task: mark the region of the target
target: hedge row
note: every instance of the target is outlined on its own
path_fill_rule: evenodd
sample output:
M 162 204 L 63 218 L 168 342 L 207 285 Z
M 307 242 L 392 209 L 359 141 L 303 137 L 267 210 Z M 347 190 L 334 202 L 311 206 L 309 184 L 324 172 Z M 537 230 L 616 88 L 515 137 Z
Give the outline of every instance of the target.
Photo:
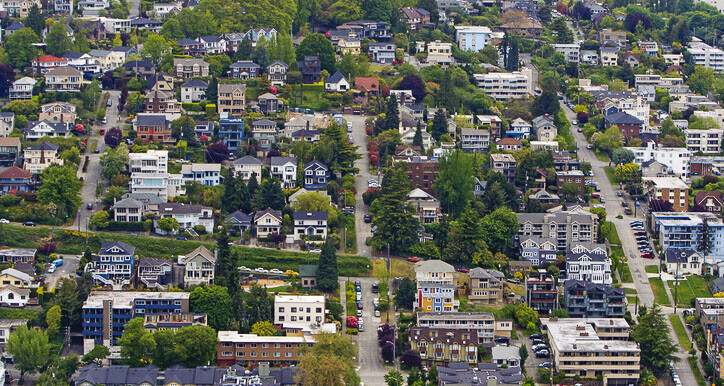
M 122 222 L 110 221 L 108 226 L 105 230 L 112 231 L 121 231 L 138 232 L 149 231 L 151 224 L 150 219 L 149 222 Z

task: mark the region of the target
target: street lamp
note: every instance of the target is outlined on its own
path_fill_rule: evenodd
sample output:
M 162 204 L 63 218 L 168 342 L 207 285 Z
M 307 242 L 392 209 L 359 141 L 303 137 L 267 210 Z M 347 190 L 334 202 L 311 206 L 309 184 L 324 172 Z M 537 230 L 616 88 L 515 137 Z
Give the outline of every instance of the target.
M 397 371 L 396 360 L 396 346 L 395 342 L 393 342 L 395 339 L 395 329 L 393 325 L 393 341 L 389 341 L 389 340 L 384 343 L 387 343 L 392 344 L 393 350 L 393 360 L 392 358 L 393 364 L 393 369 Z M 399 386 L 399 379 L 398 374 L 395 374 L 395 381 L 398 386 Z

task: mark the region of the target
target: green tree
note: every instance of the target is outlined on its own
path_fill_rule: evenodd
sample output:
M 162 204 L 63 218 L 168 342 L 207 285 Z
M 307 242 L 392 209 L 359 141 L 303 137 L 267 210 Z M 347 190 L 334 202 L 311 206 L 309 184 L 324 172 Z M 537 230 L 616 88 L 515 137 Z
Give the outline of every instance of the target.
M 207 314 L 208 325 L 216 330 L 222 330 L 227 329 L 233 317 L 232 300 L 228 292 L 227 288 L 218 286 L 201 286 L 195 288 L 190 295 L 190 307 L 192 312 Z
M 32 30 L 37 36 L 41 36 L 46 24 L 40 8 L 37 4 L 33 4 L 30 9 L 26 18 L 24 25 Z
M 392 369 L 386 374 L 384 376 L 385 381 L 388 386 L 399 386 L 403 385 L 404 381 L 403 374 L 398 371 L 394 369 Z
M 709 91 L 711 91 L 715 82 L 714 70 L 703 66 L 696 66 L 693 73 L 689 77 L 686 82 L 692 90 L 698 93 L 703 95 L 707 95 Z
M 215 330 L 208 326 L 186 326 L 178 330 L 175 337 L 175 350 L 177 362 L 188 368 L 194 368 L 198 366 L 207 366 L 214 361 L 217 349 L 217 334 Z
M 253 51 L 252 41 L 248 37 L 244 37 L 240 43 L 238 48 L 233 57 L 233 61 L 249 60 L 251 59 L 251 55 Z
M 17 69 L 25 68 L 30 65 L 31 60 L 37 58 L 37 49 L 32 44 L 40 41 L 37 34 L 31 29 L 26 27 L 18 30 L 8 37 L 5 43 L 4 47 L 12 66 Z
M 371 20 L 381 20 L 387 22 L 389 22 L 391 19 L 393 11 L 390 1 L 382 0 L 362 0 L 362 8 L 365 12 L 365 18 Z
M 102 345 L 96 344 L 89 352 L 82 357 L 82 362 L 85 364 L 94 364 L 98 366 L 102 366 L 102 361 L 110 355 L 110 351 L 106 346 Z
M 697 251 L 701 253 L 706 261 L 711 252 L 713 248 L 713 242 L 710 228 L 708 223 L 708 219 L 704 217 L 702 225 L 702 229 L 698 236 Z
M 171 235 L 170 242 L 170 251 L 172 257 L 173 255 L 173 236 L 179 228 L 179 223 L 175 218 L 171 217 L 166 217 L 157 221 L 157 227 L 164 232 Z
M 291 206 L 294 212 L 328 212 L 328 222 L 331 224 L 337 224 L 338 218 L 337 209 L 331 205 L 329 197 L 316 192 L 310 192 L 298 196 Z
M 436 141 L 439 141 L 441 136 L 448 133 L 448 124 L 447 115 L 443 109 L 439 108 L 435 113 L 432 122 L 430 126 L 430 133 Z
M 108 212 L 109 211 L 101 210 L 91 216 L 90 222 L 91 226 L 100 230 L 104 229 L 108 227 L 110 223 L 110 216 Z
M 398 103 L 395 94 L 391 94 L 388 98 L 386 107 L 385 122 L 385 126 L 386 130 L 399 130 L 399 123 L 400 125 Z
M 228 55 L 224 54 L 219 54 L 217 55 L 209 55 L 205 56 L 205 60 L 209 63 L 209 72 L 212 76 L 217 77 L 223 77 L 228 74 L 231 64 L 232 64 L 231 59 Z
M 268 321 L 260 321 L 256 323 L 252 326 L 251 333 L 261 336 L 275 336 L 277 331 L 272 323 Z
M 296 50 L 296 56 L 298 61 L 302 61 L 305 56 L 318 56 L 320 60 L 321 68 L 330 72 L 334 71 L 335 62 L 336 62 L 334 49 L 329 39 L 327 39 L 323 34 L 313 33 L 307 35 L 298 46 Z
M 553 33 L 555 37 L 555 43 L 562 43 L 569 44 L 574 42 L 574 37 L 572 31 L 567 27 L 566 22 L 564 18 L 556 18 L 549 27 Z
M 6 350 L 13 358 L 15 368 L 20 371 L 21 381 L 26 373 L 34 373 L 45 365 L 48 361 L 50 357 L 50 350 L 51 346 L 48 341 L 48 336 L 46 332 L 34 329 L 28 329 L 25 325 L 21 325 L 9 336 L 7 344 Z
M 406 309 L 412 309 L 414 302 L 416 290 L 416 287 L 412 280 L 405 276 L 401 282 L 395 293 L 395 303 L 398 307 Z
M 418 0 L 417 7 L 427 10 L 430 14 L 430 22 L 437 24 L 440 16 L 438 11 L 437 2 L 434 0 Z
M 655 304 L 645 314 L 639 317 L 639 323 L 632 329 L 631 338 L 640 345 L 641 353 L 641 361 L 642 365 L 656 372 L 661 372 L 667 370 L 670 361 L 678 361 L 679 359 L 675 354 L 678 350 L 678 348 L 671 339 L 670 332 L 670 328 L 659 306 Z
M 325 292 L 330 292 L 339 289 L 338 274 L 338 269 L 336 252 L 336 248 L 329 237 L 322 246 L 322 250 L 319 259 L 316 277 L 317 288 Z
M 40 179 L 42 183 L 37 194 L 38 201 L 44 204 L 54 203 L 59 210 L 58 217 L 62 218 L 65 215 L 74 215 L 82 202 L 79 195 L 82 183 L 77 180 L 76 173 L 72 167 L 66 166 L 51 165 L 42 172 Z
M 478 264 L 485 260 L 493 260 L 485 241 L 485 237 L 481 222 L 478 217 L 478 213 L 469 207 L 460 216 L 456 221 L 451 222 L 451 229 L 448 235 L 448 241 L 447 246 L 443 254 L 444 258 L 451 261 L 470 264 Z
M 250 293 L 249 300 L 247 303 L 247 321 L 252 326 L 258 322 L 263 321 L 269 321 L 273 320 L 273 298 L 268 295 L 266 286 L 255 285 L 250 286 Z
M 261 210 L 269 208 L 277 210 L 282 210 L 286 204 L 286 199 L 284 193 L 281 188 L 280 182 L 276 177 L 271 179 L 264 179 L 258 190 L 254 199 L 254 208 L 257 210 Z
M 158 330 L 153 333 L 153 338 L 156 343 L 156 347 L 152 355 L 152 363 L 162 369 L 165 369 L 180 362 L 175 351 L 175 333 L 171 330 Z
M 56 22 L 51 27 L 45 41 L 47 42 L 46 52 L 51 55 L 61 57 L 72 48 L 73 44 L 65 29 L 66 25 L 60 22 Z
M 155 64 L 158 65 L 160 61 L 163 56 L 170 48 L 169 44 L 164 37 L 158 34 L 150 34 L 144 43 L 141 52 L 141 56 L 145 58 Z
M 614 126 L 609 127 L 605 132 L 594 139 L 595 146 L 599 149 L 610 153 L 616 149 L 622 147 L 624 138 L 622 134 L 617 125 L 612 125 Z
M 484 235 L 484 240 L 489 248 L 494 253 L 500 252 L 504 253 L 508 251 L 513 237 L 518 232 L 519 228 L 518 219 L 516 215 L 510 208 L 503 206 L 496 209 L 491 213 L 485 216 L 482 220 L 481 225 Z
M 120 173 L 125 173 L 126 171 L 129 160 L 129 149 L 125 143 L 121 143 L 114 149 L 108 150 L 107 154 L 102 157 L 103 167 L 101 174 L 106 179 L 111 179 Z
M 62 312 L 60 306 L 54 305 L 47 311 L 46 316 L 46 321 L 47 327 L 46 331 L 51 338 L 56 336 L 60 329 L 60 325 L 62 316 Z
M 78 285 L 76 281 L 69 278 L 65 278 L 61 281 L 59 289 L 56 292 L 55 300 L 56 304 L 60 307 L 66 322 L 72 325 L 79 319 L 81 315 L 82 297 L 80 293 Z
M 412 145 L 414 146 L 418 146 L 424 153 L 424 148 L 423 141 L 421 123 L 418 121 L 415 134 L 413 138 Z
M 536 100 L 533 106 L 533 114 L 537 116 L 548 114 L 552 116 L 556 115 L 560 109 L 560 104 L 556 92 L 553 88 L 549 87 L 545 87 L 542 93 Z
M 182 116 L 171 122 L 172 134 L 177 140 L 181 139 L 186 140 L 188 144 L 192 144 L 196 141 L 195 128 L 195 122 L 192 116 L 186 115 L 182 115 Z
M 622 148 L 618 148 L 613 151 L 611 159 L 614 163 L 618 165 L 630 163 L 635 160 L 635 154 L 630 149 Z
M 406 171 L 406 166 L 402 163 L 397 163 L 391 167 L 386 169 L 382 183 L 381 196 L 371 204 L 370 211 L 373 216 L 373 222 L 378 229 L 372 239 L 372 245 L 380 250 L 388 246 L 392 251 L 400 251 L 404 250 L 417 241 L 418 220 L 413 217 L 416 212 L 405 200 L 411 189 L 410 183 Z
M 445 154 L 439 161 L 439 173 L 434 184 L 434 189 L 438 196 L 442 208 L 455 219 L 466 208 L 473 199 L 473 189 L 475 182 L 472 157 L 465 154 L 461 150 L 456 150 Z
M 152 333 L 145 329 L 143 322 L 143 318 L 137 317 L 132 319 L 124 326 L 124 330 L 122 335 L 118 340 L 118 344 L 121 348 L 120 353 L 122 358 L 124 358 L 127 364 L 132 367 L 141 367 L 150 362 L 152 358 L 152 355 L 157 346 Z
M 315 336 L 316 343 L 310 348 L 302 347 L 303 356 L 298 366 L 299 370 L 294 382 L 307 386 L 346 385 L 360 385 L 360 379 L 356 372 L 356 359 L 357 351 L 354 344 L 345 335 L 323 333 Z

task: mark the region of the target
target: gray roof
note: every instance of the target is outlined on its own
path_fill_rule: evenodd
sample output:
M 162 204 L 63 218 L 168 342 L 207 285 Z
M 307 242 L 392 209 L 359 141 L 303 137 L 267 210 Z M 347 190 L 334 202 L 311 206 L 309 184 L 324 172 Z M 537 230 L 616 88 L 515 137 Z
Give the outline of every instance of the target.
M 226 216 L 227 219 L 233 219 L 235 223 L 246 224 L 251 224 L 253 218 L 253 214 L 246 214 L 242 212 L 239 210 L 236 211 Z
M 200 366 L 195 368 L 190 369 L 181 367 L 180 365 L 174 365 L 166 370 L 165 375 L 165 380 L 164 384 L 168 384 L 172 382 L 184 385 L 211 385 L 220 384 L 223 376 L 226 370 L 213 367 Z
M 234 161 L 234 164 L 243 165 L 262 165 L 262 162 L 258 159 L 254 157 L 250 156 L 244 156 Z
M 609 296 L 625 296 L 625 290 L 622 288 L 617 288 L 610 285 L 604 284 L 594 283 L 589 281 L 577 280 L 570 279 L 565 281 L 564 288 L 567 290 L 575 286 L 575 287 L 584 288 L 586 292 L 595 291 L 595 290 L 606 293 Z
M 157 195 L 153 193 L 127 193 L 122 196 L 123 199 L 130 198 L 152 205 L 157 204 L 165 203 L 166 201 L 161 198 Z
M 276 126 L 276 123 L 270 120 L 266 119 L 261 119 L 254 121 L 252 124 L 252 126 Z
M 251 61 L 238 61 L 230 65 L 230 68 L 261 68 L 258 64 Z
M 607 255 L 603 254 L 595 253 L 589 253 L 586 252 L 582 253 L 566 253 L 566 261 L 569 262 L 580 261 L 583 257 L 587 257 L 594 261 L 599 262 L 603 262 L 608 259 Z
M 119 201 L 118 201 L 114 204 L 112 208 L 114 209 L 119 208 L 136 208 L 143 207 L 144 203 L 136 199 L 132 198 L 125 198 Z
M 637 118 L 625 112 L 618 112 L 616 113 L 606 115 L 605 119 L 607 123 L 616 125 L 621 124 L 627 124 L 640 125 L 644 123 Z
M 570 222 L 575 221 L 580 222 L 591 223 L 592 219 L 591 215 L 571 212 L 559 211 L 561 212 L 549 213 L 516 213 L 519 223 L 529 222 L 534 223 L 544 223 L 547 217 L 548 222 L 556 221 L 558 223 L 568 223 L 567 217 L 570 217 Z
M 318 265 L 300 265 L 299 268 L 299 275 L 303 277 L 317 276 L 316 275 L 318 269 Z
M 155 267 L 163 265 L 171 265 L 171 262 L 169 260 L 158 258 L 152 258 L 148 257 L 150 258 L 141 258 L 138 264 L 139 267 Z
M 260 218 L 266 214 L 269 214 L 276 218 L 280 221 L 282 221 L 282 215 L 281 211 L 274 210 L 270 208 L 269 208 L 256 212 L 254 218 L 255 220 Z
M 43 142 L 36 145 L 26 147 L 26 150 L 57 150 L 59 147 L 50 143 L 43 141 Z
M 209 86 L 208 85 L 207 83 L 199 79 L 194 78 L 196 79 L 192 79 L 181 85 L 181 87 L 201 87 L 205 88 Z
M 159 205 L 159 213 L 184 214 L 196 214 L 201 213 L 203 206 L 198 204 L 171 203 L 163 203 Z
M 310 220 L 327 221 L 328 217 L 328 212 L 294 212 L 293 217 L 295 221 L 300 220 Z
M 6 28 L 6 31 L 13 31 L 21 29 L 25 27 L 21 22 L 16 21 Z
M 441 260 L 427 260 L 415 263 L 414 268 L 415 272 L 454 272 L 455 270 L 453 266 Z
M 108 241 L 102 243 L 99 253 L 99 255 L 121 255 L 125 256 L 134 254 L 136 247 L 132 246 L 121 241 L 117 241 L 109 242 Z M 122 252 L 118 253 L 111 252 L 108 250 L 114 247 L 119 247 Z
M 326 79 L 326 83 L 338 83 L 343 80 L 347 80 L 346 79 L 342 73 L 338 71 L 335 72 L 335 73 L 328 78 Z
M 132 60 L 134 61 L 129 61 L 123 64 L 123 67 L 127 69 L 132 69 L 136 67 L 152 67 L 156 66 L 152 63 L 148 61 L 144 60 Z
M 487 279 L 492 282 L 501 281 L 505 279 L 504 274 L 499 271 L 491 269 L 485 269 L 477 267 L 470 270 L 469 275 L 470 279 Z
M 715 279 L 712 283 L 712 293 L 717 294 L 715 293 L 723 292 L 724 290 L 724 277 L 722 277 Z
M 666 257 L 666 263 L 686 263 L 691 256 L 699 253 L 695 250 L 690 248 L 667 248 L 665 253 Z
M 533 119 L 532 124 L 533 128 L 537 128 L 542 127 L 546 125 L 554 125 L 554 122 L 552 117 L 548 115 L 542 115 L 544 116 L 540 116 Z
M 159 114 L 138 114 L 137 119 L 137 126 L 166 126 L 167 122 L 165 115 Z
M 290 162 L 296 165 L 297 161 L 296 157 L 272 157 L 270 163 L 273 166 L 280 166 L 285 164 L 289 162 Z
M 78 370 L 78 375 L 73 378 L 75 384 L 89 383 L 94 385 L 103 384 L 118 384 L 137 385 L 145 382 L 155 386 L 159 371 L 157 367 L 149 365 L 143 368 L 131 368 L 128 366 L 112 366 L 103 368 L 92 365 L 93 366 L 83 367 Z
M 42 121 L 29 121 L 26 129 L 26 133 L 30 131 L 40 124 L 43 123 L 52 128 L 55 133 L 60 134 L 64 134 L 69 131 L 67 123 L 57 122 L 58 123 L 45 120 Z

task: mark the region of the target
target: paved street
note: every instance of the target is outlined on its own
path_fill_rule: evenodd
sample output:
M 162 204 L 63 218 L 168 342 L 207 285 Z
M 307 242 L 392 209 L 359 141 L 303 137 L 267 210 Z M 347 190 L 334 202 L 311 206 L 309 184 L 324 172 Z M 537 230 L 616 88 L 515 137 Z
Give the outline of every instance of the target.
M 348 114 L 343 117 L 354 126 L 352 134 L 354 141 L 354 145 L 359 147 L 357 152 L 363 156 L 355 162 L 355 165 L 360 171 L 355 183 L 357 193 L 355 203 L 355 212 L 357 247 L 357 254 L 363 256 L 372 256 L 372 249 L 365 242 L 367 238 L 372 236 L 371 229 L 371 224 L 364 223 L 364 215 L 368 213 L 368 209 L 364 204 L 362 195 L 368 188 L 368 180 L 374 178 L 379 180 L 377 176 L 372 176 L 369 172 L 368 168 L 367 145 L 367 141 L 365 129 L 365 122 L 366 116 L 362 115 L 350 115 Z
M 45 283 L 47 287 L 47 291 L 52 291 L 59 284 L 62 279 L 67 277 L 73 279 L 76 277 L 76 272 L 79 266 L 80 257 L 76 255 L 60 255 L 58 257 L 63 259 L 63 265 L 57 267 L 54 273 L 48 275 L 46 279 Z
M 381 356 L 381 351 L 378 345 L 377 338 L 377 329 L 380 324 L 380 318 L 374 316 L 373 298 L 379 297 L 379 294 L 373 294 L 371 288 L 373 283 L 378 283 L 377 279 L 368 277 L 361 278 L 350 278 L 350 281 L 360 280 L 362 289 L 363 316 L 365 331 L 359 333 L 357 338 L 358 344 L 358 367 L 357 371 L 364 385 L 385 385 L 384 376 L 388 370 L 384 366 Z

